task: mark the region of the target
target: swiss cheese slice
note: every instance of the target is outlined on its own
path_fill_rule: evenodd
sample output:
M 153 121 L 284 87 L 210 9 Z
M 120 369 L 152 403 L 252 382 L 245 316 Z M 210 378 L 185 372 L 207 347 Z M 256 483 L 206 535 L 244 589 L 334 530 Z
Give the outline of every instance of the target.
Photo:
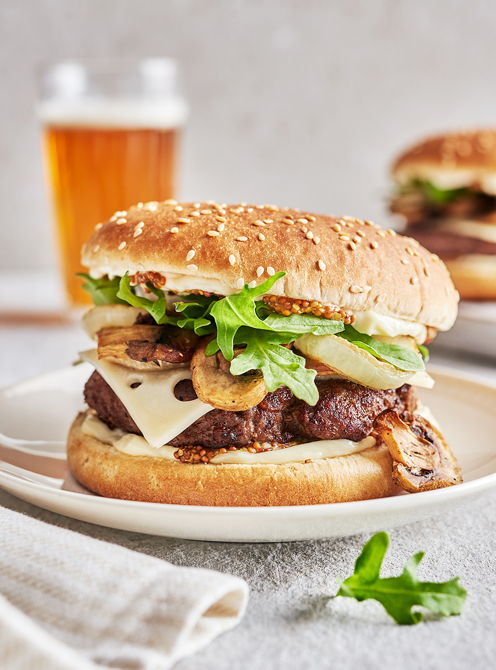
M 158 371 L 136 371 L 102 359 L 98 359 L 96 349 L 80 353 L 82 359 L 92 364 L 122 402 L 147 441 L 151 446 L 157 448 L 167 444 L 175 437 L 202 416 L 214 408 L 198 399 L 188 401 L 179 401 L 174 394 L 174 388 L 179 381 L 191 378 L 190 368 L 173 369 Z

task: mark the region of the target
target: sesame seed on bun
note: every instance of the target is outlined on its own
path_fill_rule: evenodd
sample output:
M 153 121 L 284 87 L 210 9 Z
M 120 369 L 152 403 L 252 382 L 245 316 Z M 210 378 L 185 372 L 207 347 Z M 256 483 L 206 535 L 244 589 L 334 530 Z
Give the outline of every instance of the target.
M 182 292 L 197 290 L 226 295 L 239 291 L 245 283 L 255 286 L 282 269 L 286 274 L 271 288 L 271 294 L 336 306 L 354 313 L 368 310 L 443 330 L 450 328 L 456 317 L 458 297 L 444 264 L 414 240 L 380 228 L 370 222 L 348 217 L 333 217 L 268 205 L 229 205 L 210 202 L 184 203 L 169 200 L 164 202 L 139 203 L 125 211 L 116 212 L 105 224 L 99 224 L 83 249 L 82 262 L 94 277 L 156 272 L 166 290 Z
M 496 195 L 496 128 L 479 129 L 444 133 L 428 137 L 410 146 L 400 154 L 391 167 L 391 174 L 398 183 L 404 184 L 416 179 L 429 181 L 441 188 L 454 188 L 469 187 L 491 195 Z

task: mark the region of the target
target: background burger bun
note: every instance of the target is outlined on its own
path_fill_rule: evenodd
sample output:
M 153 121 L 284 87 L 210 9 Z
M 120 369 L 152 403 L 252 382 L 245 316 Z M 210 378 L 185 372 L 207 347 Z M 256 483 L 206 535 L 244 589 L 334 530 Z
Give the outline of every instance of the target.
M 450 329 L 456 317 L 458 297 L 444 263 L 413 240 L 382 229 L 369 222 L 347 217 L 338 218 L 271 206 L 221 205 L 210 202 L 188 203 L 166 202 L 139 204 L 112 216 L 108 222 L 99 225 L 83 249 L 82 261 L 93 277 L 132 275 L 138 272 L 156 272 L 166 278 L 165 288 L 174 291 L 202 290 L 224 295 L 239 291 L 244 283 L 259 284 L 278 271 L 284 270 L 287 274 L 270 289 L 270 293 L 305 300 L 314 300 L 355 312 L 371 310 L 385 315 L 404 319 L 442 330 Z
M 445 261 L 462 298 L 466 300 L 496 300 L 496 256 L 492 255 L 463 255 L 453 259 Z
M 496 195 L 496 128 L 481 129 L 447 133 L 431 136 L 409 147 L 396 159 L 391 168 L 392 177 L 399 183 L 404 184 L 416 179 L 429 181 L 441 188 L 449 188 L 471 187 L 491 195 Z
M 392 480 L 392 460 L 385 444 L 348 456 L 316 460 L 309 463 L 236 465 L 190 465 L 153 457 L 125 455 L 109 445 L 83 433 L 80 428 L 85 415 L 80 413 L 71 427 L 68 439 L 68 462 L 73 473 L 79 482 L 92 491 L 106 497 L 158 503 L 212 506 L 272 506 L 321 504 L 370 499 L 392 495 L 398 491 Z

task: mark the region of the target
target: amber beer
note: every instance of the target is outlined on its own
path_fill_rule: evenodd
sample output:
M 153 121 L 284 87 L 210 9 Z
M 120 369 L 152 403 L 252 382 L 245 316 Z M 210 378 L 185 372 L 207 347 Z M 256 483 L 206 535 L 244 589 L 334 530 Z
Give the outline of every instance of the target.
M 81 288 L 81 281 L 74 273 L 82 270 L 80 263 L 80 249 L 98 222 L 105 220 L 115 211 L 140 201 L 160 200 L 172 197 L 175 191 L 175 172 L 177 145 L 179 129 L 86 127 L 80 126 L 46 125 L 43 131 L 48 174 L 52 187 L 58 241 L 65 287 L 71 302 L 76 304 L 87 302 L 87 296 Z
M 98 223 L 107 219 L 116 211 L 135 203 L 172 198 L 175 193 L 178 142 L 186 113 L 185 103 L 177 91 L 176 63 L 168 59 L 145 59 L 137 62 L 117 62 L 99 61 L 58 63 L 47 70 L 42 81 L 43 89 L 38 111 L 42 127 L 46 171 L 53 204 L 63 280 L 69 300 L 74 305 L 88 303 L 88 297 L 81 287 L 81 280 L 74 273 L 85 270 L 80 265 L 81 247 Z

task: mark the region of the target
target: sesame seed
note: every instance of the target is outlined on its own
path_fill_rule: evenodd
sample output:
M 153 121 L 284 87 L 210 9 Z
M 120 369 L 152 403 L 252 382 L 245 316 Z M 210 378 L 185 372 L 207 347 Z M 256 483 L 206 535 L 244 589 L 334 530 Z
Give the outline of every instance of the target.
M 250 207 L 245 210 L 249 213 L 251 213 L 255 210 L 251 207 Z
M 225 216 L 215 216 L 216 221 L 220 222 L 221 223 L 225 223 L 227 220 Z
M 265 221 L 264 222 L 267 224 L 273 223 L 273 219 L 268 218 L 263 220 Z
M 359 244 L 361 242 L 361 238 L 357 236 L 354 236 L 352 239 L 352 240 L 355 244 Z
M 138 226 L 134 229 L 133 236 L 133 237 L 137 237 L 143 233 L 143 228 Z
M 402 258 L 401 261 L 401 263 L 405 265 L 409 265 L 409 261 L 405 258 Z
M 339 234 L 339 239 L 343 241 L 349 241 L 350 239 L 350 237 L 348 235 L 342 234 L 340 236 Z
M 198 270 L 198 266 L 195 264 L 189 264 L 186 266 L 188 270 L 193 272 Z
M 326 270 L 326 263 L 321 259 L 319 259 L 317 263 L 319 270 L 324 271 Z
M 174 210 L 179 212 L 182 211 L 183 211 L 183 207 L 181 206 L 176 206 L 174 209 Z
M 363 223 L 364 225 L 369 226 L 376 227 L 376 224 L 373 222 L 369 220 L 365 220 Z
M 302 226 L 301 231 L 306 234 L 308 231 L 308 227 L 306 226 Z
M 119 251 L 120 250 L 123 250 L 126 246 L 126 241 L 122 241 L 118 246 Z
M 137 203 L 136 207 L 141 209 L 142 207 L 143 209 L 144 203 L 140 201 L 140 202 Z
M 353 241 L 349 241 L 351 242 L 348 242 L 347 248 L 353 251 L 356 249 L 356 245 Z
M 209 230 L 207 233 L 207 235 L 211 237 L 215 237 L 220 235 L 219 231 L 215 230 Z
M 219 232 L 223 232 L 225 229 L 225 225 L 224 223 L 220 223 L 217 227 L 217 231 Z
M 236 258 L 234 254 L 230 254 L 228 258 L 228 260 L 231 266 L 235 265 L 236 261 Z
M 437 254 L 431 254 L 431 260 L 434 262 L 439 262 L 440 258 L 439 257 Z
M 103 223 L 97 223 L 95 227 L 95 230 L 98 230 L 103 227 Z
M 192 249 L 190 250 L 189 250 L 186 256 L 186 261 L 189 261 L 193 259 L 196 253 L 197 252 L 193 249 Z
M 254 288 L 257 284 L 256 280 L 252 280 L 248 285 L 250 288 Z
M 258 268 L 257 266 L 256 273 L 257 277 L 260 277 L 264 272 L 264 268 L 263 266 L 259 266 Z
M 201 211 L 200 209 L 200 214 L 204 215 L 211 214 L 212 209 L 202 209 Z
M 176 205 L 178 204 L 176 200 L 174 199 L 168 199 L 164 201 L 164 204 L 169 205 Z
M 150 211 L 156 211 L 158 208 L 158 202 L 154 201 L 150 201 L 152 202 L 148 202 L 144 205 L 145 209 L 149 210 Z
M 261 220 L 256 220 L 252 225 L 260 227 L 264 227 L 267 225 Z
M 310 220 L 304 217 L 297 219 L 298 223 L 308 223 L 309 221 Z
M 268 266 L 266 271 L 269 276 L 273 276 L 275 273 L 274 267 Z
M 428 277 L 430 276 L 430 273 L 427 267 L 424 267 L 423 270 L 425 276 Z
M 410 283 L 411 285 L 415 285 L 417 282 L 418 281 L 416 277 L 411 277 L 410 279 Z
M 187 224 L 191 222 L 191 220 L 192 219 L 183 217 L 184 218 L 179 218 L 177 221 L 177 223 L 182 224 Z
M 413 249 L 409 247 L 408 247 L 405 249 L 407 253 L 413 256 L 415 253 Z
M 349 292 L 356 294 L 363 293 L 368 291 L 372 288 L 369 286 L 352 285 L 349 289 Z
M 320 242 L 320 238 L 318 237 L 314 237 L 313 240 L 312 240 L 315 245 L 318 245 Z
M 316 221 L 316 217 L 312 215 L 307 215 L 307 217 L 305 218 L 307 218 L 309 222 L 314 222 Z
M 190 216 L 194 217 L 198 217 L 200 216 L 200 212 L 198 211 L 194 211 L 190 213 Z
M 342 229 L 341 225 L 339 224 L 335 224 L 331 226 L 331 229 L 337 233 L 340 233 Z
M 235 238 L 237 242 L 238 241 L 243 242 L 248 240 L 249 239 L 245 236 L 240 236 Z
M 260 232 L 257 236 L 258 240 L 263 241 L 266 239 L 264 234 Z
M 392 229 L 388 229 L 387 228 L 386 233 L 391 236 L 395 236 L 396 234 L 396 232 Z
M 127 223 L 127 219 L 122 217 L 116 220 L 116 224 L 120 225 L 123 224 Z
M 365 233 L 361 230 L 357 230 L 356 233 L 359 237 L 365 237 Z
M 238 288 L 243 288 L 244 284 L 244 278 L 241 277 L 236 281 L 235 286 Z
M 268 209 L 270 211 L 279 211 L 279 208 L 277 206 L 273 205 L 266 205 L 266 209 Z
M 313 239 L 314 235 L 315 234 L 311 231 L 308 231 L 305 236 L 306 239 Z
M 199 209 L 201 205 L 201 203 L 197 202 L 195 203 L 193 204 L 195 205 L 193 205 L 195 209 Z
M 380 237 L 385 237 L 387 233 L 386 232 L 385 230 L 378 230 L 377 233 Z
M 377 241 L 372 241 L 369 243 L 369 247 L 372 249 L 377 249 L 378 247 L 379 246 Z
M 100 244 L 99 246 L 98 244 L 93 247 L 93 252 L 96 253 L 100 248 Z
M 179 232 L 179 228 L 177 227 L 172 227 L 169 232 L 173 233 L 177 233 Z

